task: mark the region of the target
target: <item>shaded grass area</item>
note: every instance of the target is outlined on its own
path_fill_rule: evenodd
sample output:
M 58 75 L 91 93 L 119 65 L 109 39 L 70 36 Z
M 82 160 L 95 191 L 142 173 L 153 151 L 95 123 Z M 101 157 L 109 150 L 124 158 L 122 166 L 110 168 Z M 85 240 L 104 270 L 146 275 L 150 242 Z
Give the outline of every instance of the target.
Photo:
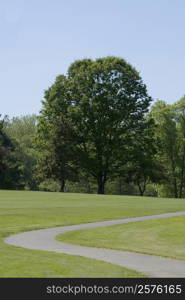
M 175 199 L 154 198 L 123 196 L 93 195 L 84 194 L 37 192 L 15 191 L 0 191 L 0 277 L 141 277 L 143 274 L 106 263 L 81 257 L 59 254 L 51 252 L 39 251 L 20 248 L 7 245 L 3 242 L 4 238 L 12 234 L 24 231 L 37 229 L 91 222 L 102 220 L 124 218 L 137 216 L 179 211 L 185 210 L 185 200 Z
M 179 216 L 177 217 L 171 217 L 166 219 L 162 219 L 147 221 L 139 221 L 137 222 L 107 227 L 83 230 L 67 233 L 57 236 L 57 239 L 65 242 L 74 243 L 82 245 L 88 245 L 88 246 L 105 248 L 131 251 L 156 255 L 161 256 L 185 260 L 185 216 Z

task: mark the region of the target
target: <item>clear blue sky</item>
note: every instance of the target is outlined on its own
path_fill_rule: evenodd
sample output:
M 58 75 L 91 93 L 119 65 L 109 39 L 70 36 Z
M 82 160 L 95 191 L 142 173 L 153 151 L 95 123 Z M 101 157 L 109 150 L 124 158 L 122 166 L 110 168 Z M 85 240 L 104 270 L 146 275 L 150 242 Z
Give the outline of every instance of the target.
M 155 100 L 159 98 L 171 103 L 175 102 L 185 94 L 185 0 L 30 0 L 0 0 L 0 108 L 0 113 L 15 116 L 39 112 L 44 90 L 51 85 L 58 74 L 65 73 L 68 67 L 74 60 L 88 57 L 93 58 L 111 55 L 123 57 L 134 66 L 140 73 L 148 88 L 148 92 Z

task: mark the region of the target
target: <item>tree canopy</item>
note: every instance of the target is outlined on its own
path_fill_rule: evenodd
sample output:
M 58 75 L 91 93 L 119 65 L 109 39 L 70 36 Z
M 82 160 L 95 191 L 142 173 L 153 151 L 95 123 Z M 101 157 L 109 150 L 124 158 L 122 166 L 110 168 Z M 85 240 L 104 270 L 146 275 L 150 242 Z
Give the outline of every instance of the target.
M 124 59 L 115 57 L 107 57 L 94 60 L 86 59 L 75 61 L 69 68 L 66 76 L 60 75 L 57 77 L 55 82 L 45 93 L 45 97 L 40 117 L 40 133 L 43 137 L 44 127 L 50 130 L 50 139 L 53 146 L 54 154 L 60 146 L 60 153 L 64 152 L 63 143 L 70 145 L 71 155 L 65 163 L 61 160 L 61 163 L 76 166 L 89 174 L 96 179 L 98 186 L 98 193 L 104 193 L 105 184 L 109 177 L 113 175 L 126 158 L 126 150 L 133 136 L 137 136 L 145 127 L 145 116 L 152 98 L 148 96 L 146 87 L 143 83 L 139 73 L 128 63 Z M 54 139 L 58 141 L 57 145 L 53 143 Z

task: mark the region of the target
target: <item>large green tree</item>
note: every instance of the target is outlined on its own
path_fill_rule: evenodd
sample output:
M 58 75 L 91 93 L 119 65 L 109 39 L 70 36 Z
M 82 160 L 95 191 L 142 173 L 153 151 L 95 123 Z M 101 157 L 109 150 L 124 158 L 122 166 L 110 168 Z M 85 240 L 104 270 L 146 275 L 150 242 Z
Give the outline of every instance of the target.
M 98 193 L 104 193 L 105 189 L 105 184 L 109 177 L 116 172 L 122 162 L 124 164 L 124 156 L 126 162 L 126 154 L 130 140 L 141 132 L 145 125 L 144 118 L 151 100 L 147 93 L 146 87 L 143 83 L 139 73 L 128 63 L 124 59 L 116 57 L 107 57 L 94 60 L 86 59 L 75 61 L 69 68 L 66 76 L 62 75 L 58 76 L 55 82 L 45 93 L 45 97 L 40 117 L 40 124 L 45 125 L 49 130 L 54 139 L 59 132 L 58 140 L 65 144 L 69 144 L 72 149 L 72 154 L 69 160 L 79 168 L 96 179 L 98 187 Z M 61 152 L 63 151 L 61 144 Z
M 155 134 L 160 141 L 161 148 L 158 152 L 158 157 L 162 164 L 165 173 L 166 181 L 166 190 L 168 191 L 167 196 L 173 196 L 176 198 L 181 198 L 185 193 L 185 97 L 184 97 L 173 105 L 167 104 L 163 101 L 159 101 L 155 103 L 151 110 L 151 114 L 155 120 L 157 125 Z

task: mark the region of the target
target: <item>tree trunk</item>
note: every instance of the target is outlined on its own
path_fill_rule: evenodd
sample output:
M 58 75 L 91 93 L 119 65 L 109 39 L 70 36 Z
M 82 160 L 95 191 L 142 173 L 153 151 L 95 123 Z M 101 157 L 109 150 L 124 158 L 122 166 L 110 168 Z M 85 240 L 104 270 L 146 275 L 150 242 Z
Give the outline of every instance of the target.
M 123 178 L 119 177 L 119 193 L 121 196 L 122 192 L 122 179 Z
M 144 195 L 144 191 L 140 189 L 140 196 L 143 196 Z
M 99 176 L 97 178 L 98 190 L 98 194 L 103 194 L 105 193 L 105 189 L 106 175 L 104 175 L 101 173 L 97 175 Z
M 137 180 L 137 184 L 139 189 L 140 195 L 141 196 L 143 196 L 146 188 L 146 182 L 143 183 L 143 187 L 142 184 L 138 181 L 140 180 Z
M 140 187 L 142 186 L 138 185 L 140 194 L 140 196 L 143 196 L 144 194 L 144 190 Z
M 177 183 L 176 178 L 173 179 L 174 193 L 174 197 L 177 198 L 178 198 L 178 194 Z
M 62 178 L 60 188 L 60 192 L 64 192 L 65 190 L 65 180 L 63 179 Z
M 103 180 L 99 179 L 98 180 L 98 194 L 104 194 L 105 193 L 104 186 L 105 188 L 105 183 L 104 185 Z
M 175 172 L 176 168 L 173 156 L 171 156 L 171 163 L 172 173 L 173 187 L 174 197 L 177 198 L 178 198 L 178 192 L 177 183 L 176 176 Z
M 175 172 L 173 170 L 173 176 L 172 174 L 173 178 L 173 183 L 174 197 L 177 198 L 178 198 L 178 194 L 177 181 L 175 176 Z

